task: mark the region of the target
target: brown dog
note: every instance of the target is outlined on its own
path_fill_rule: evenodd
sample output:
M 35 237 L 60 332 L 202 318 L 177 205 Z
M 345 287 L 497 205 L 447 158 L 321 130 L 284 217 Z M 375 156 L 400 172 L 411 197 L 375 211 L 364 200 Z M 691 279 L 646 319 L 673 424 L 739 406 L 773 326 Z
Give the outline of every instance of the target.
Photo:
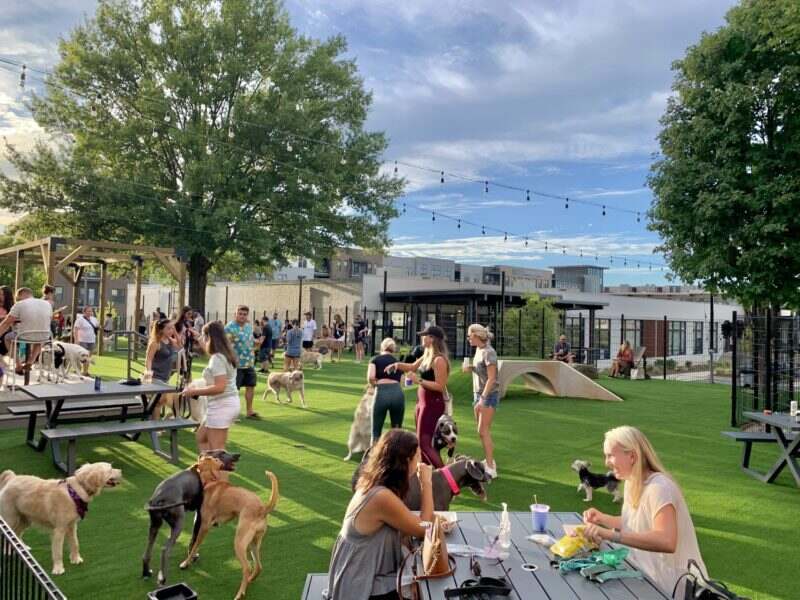
M 272 472 L 265 471 L 267 477 L 271 480 L 272 490 L 268 504 L 263 504 L 256 494 L 244 488 L 234 486 L 220 477 L 223 464 L 219 459 L 209 456 L 203 456 L 198 461 L 197 470 L 204 487 L 201 514 L 202 523 L 195 542 L 189 552 L 187 559 L 181 563 L 180 568 L 185 569 L 190 565 L 207 533 L 212 526 L 218 523 L 225 523 L 237 517 L 238 521 L 234 542 L 235 554 L 242 567 L 243 577 L 234 600 L 238 600 L 244 597 L 249 583 L 256 579 L 262 570 L 260 551 L 262 540 L 267 531 L 267 517 L 274 509 L 279 499 L 278 480 Z M 247 557 L 252 557 L 254 563 L 252 571 Z
M 285 388 L 288 398 L 288 402 L 292 402 L 292 391 L 299 390 L 302 408 L 306 407 L 304 392 L 304 376 L 302 370 L 296 370 L 288 372 L 281 372 L 271 373 L 268 377 L 267 384 L 262 399 L 264 402 L 269 393 L 274 393 L 276 397 L 276 401 L 280 404 L 280 390 Z

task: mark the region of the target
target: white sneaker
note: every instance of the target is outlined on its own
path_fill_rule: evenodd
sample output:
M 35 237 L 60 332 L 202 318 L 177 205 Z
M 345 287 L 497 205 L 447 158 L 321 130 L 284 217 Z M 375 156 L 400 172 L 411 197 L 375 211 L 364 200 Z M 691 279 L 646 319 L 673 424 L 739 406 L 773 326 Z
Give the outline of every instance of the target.
M 483 460 L 482 463 L 484 467 L 485 471 L 492 479 L 496 479 L 498 476 L 496 463 L 495 461 L 491 467 L 486 460 Z

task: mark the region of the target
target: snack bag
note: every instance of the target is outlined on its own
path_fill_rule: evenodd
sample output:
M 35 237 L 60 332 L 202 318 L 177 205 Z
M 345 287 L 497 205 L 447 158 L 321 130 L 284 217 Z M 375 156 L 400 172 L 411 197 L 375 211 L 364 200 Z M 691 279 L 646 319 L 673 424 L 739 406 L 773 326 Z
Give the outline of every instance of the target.
M 597 549 L 597 545 L 583 536 L 584 528 L 581 526 L 575 528 L 574 533 L 565 535 L 548 549 L 555 555 L 568 559 L 580 552 Z

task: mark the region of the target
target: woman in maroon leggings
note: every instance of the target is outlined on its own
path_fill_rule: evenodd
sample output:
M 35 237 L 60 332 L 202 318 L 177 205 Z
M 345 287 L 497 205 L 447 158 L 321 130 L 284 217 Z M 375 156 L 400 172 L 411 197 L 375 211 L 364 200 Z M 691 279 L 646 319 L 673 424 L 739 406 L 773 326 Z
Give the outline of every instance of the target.
M 445 403 L 444 396 L 450 369 L 444 331 L 439 326 L 429 326 L 421 332 L 424 355 L 413 363 L 395 363 L 386 368 L 411 373 L 412 380 L 414 371 L 419 370 L 418 400 L 415 412 L 416 428 L 422 460 L 436 468 L 442 468 L 444 464 L 432 445 L 438 419 L 445 412 Z

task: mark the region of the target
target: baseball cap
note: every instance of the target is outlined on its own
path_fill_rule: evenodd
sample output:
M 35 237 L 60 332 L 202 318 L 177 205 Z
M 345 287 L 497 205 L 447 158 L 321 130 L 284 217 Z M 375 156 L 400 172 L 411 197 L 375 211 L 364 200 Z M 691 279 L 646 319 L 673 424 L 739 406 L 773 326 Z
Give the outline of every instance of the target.
M 419 336 L 426 335 L 436 337 L 443 340 L 445 339 L 445 334 L 444 330 L 440 327 L 435 325 L 431 325 L 426 328 L 418 333 Z

